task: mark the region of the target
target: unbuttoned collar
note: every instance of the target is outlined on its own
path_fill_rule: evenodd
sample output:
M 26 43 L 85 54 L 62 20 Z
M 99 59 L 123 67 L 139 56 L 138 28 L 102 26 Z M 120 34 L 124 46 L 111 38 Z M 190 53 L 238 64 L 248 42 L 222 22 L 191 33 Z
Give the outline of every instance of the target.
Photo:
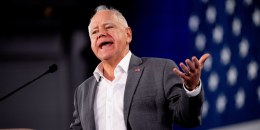
M 132 54 L 130 50 L 125 57 L 119 62 L 115 69 L 116 70 L 117 68 L 121 68 L 125 73 L 128 73 L 128 70 L 131 57 Z M 102 63 L 101 64 L 100 62 L 93 73 L 94 76 L 99 83 L 101 77 L 104 77 L 103 72 L 103 67 Z

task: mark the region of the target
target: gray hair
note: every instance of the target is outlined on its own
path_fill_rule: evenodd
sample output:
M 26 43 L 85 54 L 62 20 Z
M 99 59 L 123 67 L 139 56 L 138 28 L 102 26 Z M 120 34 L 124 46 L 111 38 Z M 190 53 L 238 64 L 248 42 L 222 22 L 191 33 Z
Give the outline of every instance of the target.
M 124 26 L 128 27 L 128 25 L 127 21 L 120 11 L 112 7 L 109 7 L 105 5 L 101 5 L 97 7 L 96 7 L 95 11 L 95 15 L 98 11 L 105 11 L 103 10 L 111 11 L 121 20 L 122 20 Z M 90 20 L 91 22 L 91 20 L 93 17 L 93 15 Z

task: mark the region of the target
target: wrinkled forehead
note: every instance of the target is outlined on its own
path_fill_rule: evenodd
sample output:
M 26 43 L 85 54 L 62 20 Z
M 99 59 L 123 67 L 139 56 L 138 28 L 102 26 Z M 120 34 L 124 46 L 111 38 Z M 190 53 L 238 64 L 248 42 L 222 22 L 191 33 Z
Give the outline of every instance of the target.
M 120 22 L 119 19 L 114 12 L 107 10 L 103 10 L 96 12 L 96 13 L 91 19 L 89 25 L 89 29 L 99 25 L 102 24 L 104 24 L 108 22 L 116 22 L 114 23 Z

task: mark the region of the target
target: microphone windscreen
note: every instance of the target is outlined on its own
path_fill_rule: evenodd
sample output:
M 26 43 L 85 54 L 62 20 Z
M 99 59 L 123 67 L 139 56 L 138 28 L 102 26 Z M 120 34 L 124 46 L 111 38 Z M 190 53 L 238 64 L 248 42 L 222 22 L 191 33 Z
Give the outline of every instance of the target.
M 53 73 L 53 72 L 57 71 L 58 68 L 56 64 L 54 64 L 50 66 L 48 71 L 49 73 Z

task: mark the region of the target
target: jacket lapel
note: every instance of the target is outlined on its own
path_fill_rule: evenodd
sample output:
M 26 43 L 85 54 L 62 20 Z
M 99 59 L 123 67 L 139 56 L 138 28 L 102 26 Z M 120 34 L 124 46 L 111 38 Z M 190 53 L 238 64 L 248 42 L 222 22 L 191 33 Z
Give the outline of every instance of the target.
M 96 129 L 95 128 L 95 124 L 94 111 L 94 102 L 96 91 L 97 85 L 98 83 L 95 78 L 93 78 L 90 84 L 90 85 L 87 96 L 85 97 L 88 98 L 84 100 L 87 101 L 89 105 L 87 106 L 88 108 L 87 110 L 88 114 L 85 114 L 90 116 L 86 117 L 85 121 L 89 123 L 87 123 L 88 125 L 87 127 L 92 130 Z
M 142 60 L 134 55 L 132 55 L 131 58 L 128 71 L 128 75 L 125 88 L 124 97 L 124 117 L 126 125 L 127 126 L 128 119 L 130 107 L 131 107 L 132 99 L 138 84 L 141 76 L 144 69 L 144 67 L 139 65 L 142 63 Z

